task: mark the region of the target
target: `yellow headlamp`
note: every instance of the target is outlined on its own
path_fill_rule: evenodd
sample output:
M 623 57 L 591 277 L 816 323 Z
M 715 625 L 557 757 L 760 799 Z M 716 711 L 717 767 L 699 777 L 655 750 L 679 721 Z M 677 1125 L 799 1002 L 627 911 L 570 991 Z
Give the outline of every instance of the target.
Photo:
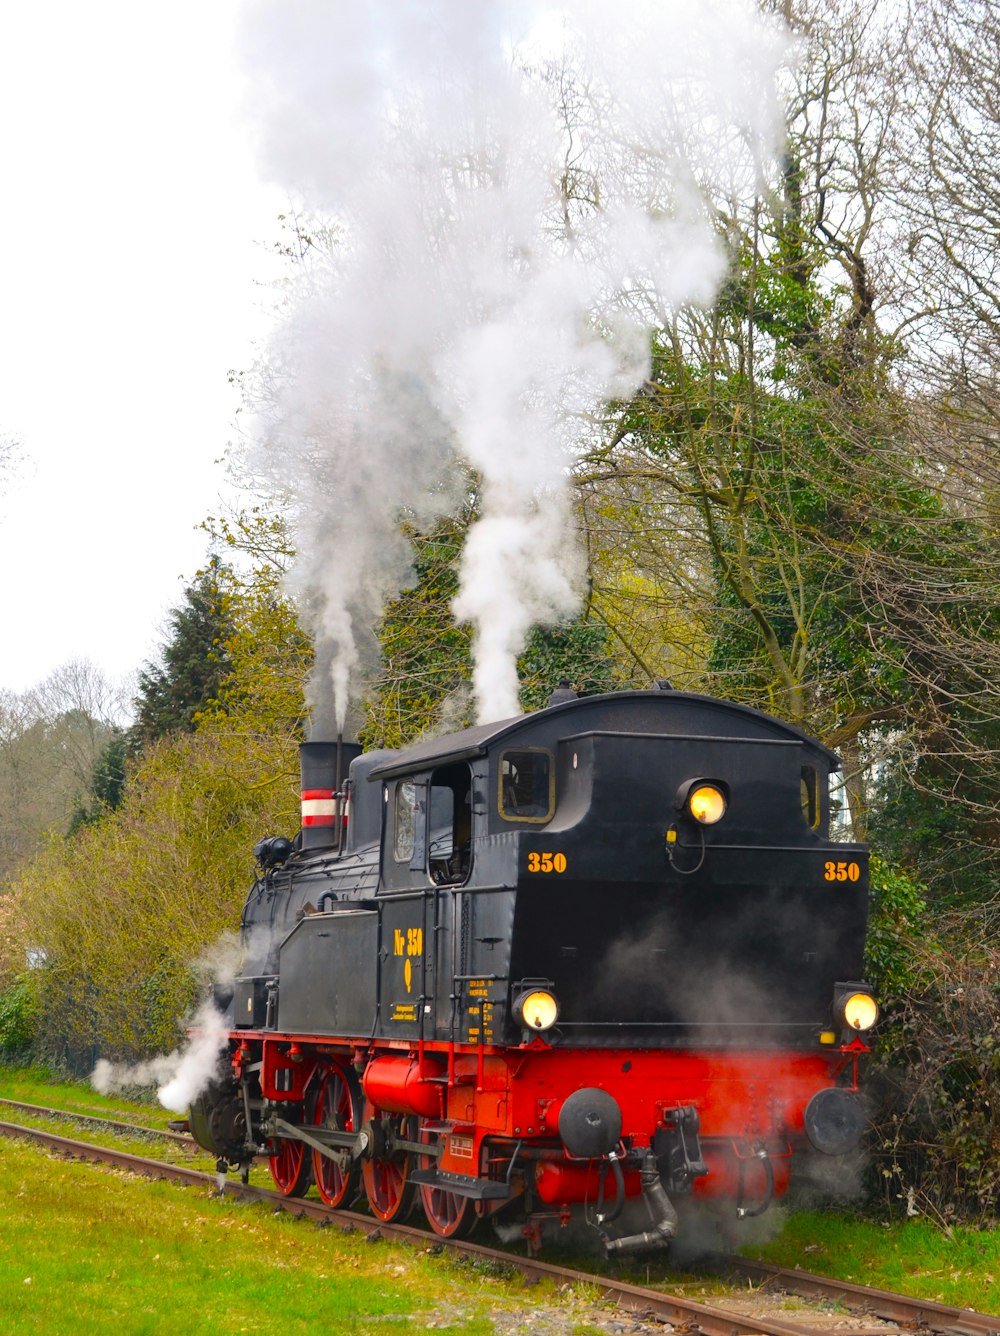
M 699 825 L 714 825 L 725 815 L 728 805 L 728 796 L 726 787 L 719 781 L 703 778 L 689 781 L 680 787 L 675 804 L 678 811 L 690 817 Z
M 861 981 L 836 984 L 834 996 L 834 1019 L 843 1027 L 857 1033 L 870 1030 L 877 1022 L 879 1015 L 878 1005 L 867 983 Z
M 551 992 L 543 989 L 533 989 L 522 994 L 515 999 L 512 1010 L 515 1021 L 526 1029 L 542 1033 L 552 1028 L 558 1019 L 559 1011 L 557 1000 Z

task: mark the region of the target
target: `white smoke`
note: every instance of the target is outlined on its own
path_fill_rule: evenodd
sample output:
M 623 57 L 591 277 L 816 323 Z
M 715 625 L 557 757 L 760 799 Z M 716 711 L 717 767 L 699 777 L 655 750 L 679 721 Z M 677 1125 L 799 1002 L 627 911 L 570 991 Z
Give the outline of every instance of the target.
M 264 169 L 313 211 L 336 222 L 335 240 L 313 254 L 269 353 L 272 399 L 261 415 L 257 470 L 291 501 L 300 557 L 294 582 L 332 655 L 320 693 L 333 691 L 340 722 L 382 604 L 408 577 L 408 549 L 398 530 L 401 514 L 424 526 L 457 505 L 473 469 L 481 478 L 480 519 L 469 535 L 455 612 L 474 627 L 475 695 L 482 720 L 518 713 L 515 659 L 529 627 L 563 618 L 578 605 L 582 573 L 567 476 L 606 399 L 632 393 L 648 370 L 648 330 L 666 322 L 677 303 L 709 301 L 725 269 L 703 200 L 751 196 L 776 123 L 772 86 L 784 41 L 755 15 L 750 1 L 578 0 L 565 8 L 538 0 L 296 0 L 253 0 L 245 6 L 243 45 Z
M 228 1032 L 225 1020 L 211 1001 L 206 1001 L 198 1010 L 191 1022 L 191 1032 L 187 1043 L 170 1053 L 134 1065 L 114 1064 L 104 1059 L 98 1061 L 91 1076 L 91 1085 L 102 1094 L 120 1093 L 132 1089 L 157 1087 L 157 1097 L 163 1107 L 177 1113 L 185 1113 L 194 1101 L 220 1074 L 221 1057 L 228 1043 Z
M 98 1060 L 90 1078 L 92 1086 L 99 1092 L 106 1095 L 156 1087 L 158 1100 L 163 1107 L 177 1113 L 185 1113 L 194 1101 L 222 1072 L 222 1057 L 228 1045 L 228 1028 L 226 1020 L 210 998 L 205 998 L 189 1021 L 187 1041 L 170 1053 L 135 1064 L 112 1063 L 105 1059 Z M 231 984 L 240 971 L 244 952 L 237 936 L 227 932 L 194 966 L 197 973 L 220 984 Z

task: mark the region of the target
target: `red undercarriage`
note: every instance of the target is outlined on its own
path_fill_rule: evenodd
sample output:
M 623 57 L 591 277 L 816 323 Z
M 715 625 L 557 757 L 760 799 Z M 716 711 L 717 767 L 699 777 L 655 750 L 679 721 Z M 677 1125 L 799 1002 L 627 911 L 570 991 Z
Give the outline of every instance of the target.
M 329 1086 L 364 1097 L 364 1120 L 386 1114 L 416 1119 L 421 1139 L 438 1143 L 437 1171 L 454 1182 L 503 1177 L 517 1146 L 531 1168 L 530 1190 L 537 1201 L 555 1209 L 595 1199 L 603 1174 L 599 1161 L 573 1160 L 559 1140 L 558 1119 L 563 1100 L 580 1088 L 599 1088 L 612 1096 L 622 1111 L 622 1140 L 635 1151 L 650 1146 L 658 1129 L 670 1124 L 670 1111 L 694 1107 L 699 1118 L 701 1154 L 708 1172 L 692 1181 L 694 1198 L 735 1201 L 748 1207 L 786 1192 L 793 1149 L 804 1143 L 803 1112 L 813 1094 L 833 1084 L 855 1090 L 857 1054 L 866 1050 L 861 1043 L 826 1051 L 698 1051 L 551 1048 L 540 1039 L 519 1048 L 495 1049 L 432 1043 L 414 1045 L 241 1031 L 233 1035 L 232 1065 L 237 1075 L 257 1063 L 262 1096 L 292 1108 L 303 1100 L 303 1125 L 323 1123 L 323 1109 L 316 1113 L 316 1091 Z M 339 1117 L 329 1120 L 335 1099 L 329 1095 L 328 1123 L 356 1130 L 359 1108 L 342 1092 Z M 640 1174 L 634 1169 L 624 1173 L 626 1197 L 640 1195 Z M 371 1203 L 373 1192 L 366 1168 L 365 1187 Z M 480 1199 L 479 1214 L 494 1208 Z M 425 1189 L 425 1208 L 435 1224 Z

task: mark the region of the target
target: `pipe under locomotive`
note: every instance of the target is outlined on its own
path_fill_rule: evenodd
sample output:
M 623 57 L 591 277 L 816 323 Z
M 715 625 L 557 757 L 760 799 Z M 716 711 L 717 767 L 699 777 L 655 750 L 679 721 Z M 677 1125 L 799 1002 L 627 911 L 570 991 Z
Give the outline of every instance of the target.
M 857 1096 L 857 1061 L 878 1010 L 861 975 L 868 894 L 867 851 L 830 838 L 829 777 L 839 767 L 835 754 L 789 725 L 741 705 L 667 690 L 585 697 L 401 750 L 362 754 L 355 744 L 312 743 L 302 746 L 303 827 L 295 839 L 264 839 L 255 850 L 262 869 L 243 910 L 244 973 L 217 1003 L 229 1017 L 224 1073 L 191 1109 L 191 1130 L 226 1170 L 266 1154 L 278 1189 L 295 1196 L 314 1182 L 323 1200 L 348 1206 L 362 1191 L 375 1216 L 401 1219 L 418 1195 L 431 1226 L 444 1237 L 465 1232 L 484 1216 L 517 1217 L 536 1243 L 540 1222 L 582 1209 L 613 1252 L 662 1246 L 675 1235 L 681 1198 L 709 1200 L 741 1215 L 757 1214 L 786 1191 L 793 1159 L 808 1147 L 833 1157 L 855 1148 L 864 1124 Z M 630 1198 L 645 1199 L 649 1228 L 622 1231 L 619 1215 Z

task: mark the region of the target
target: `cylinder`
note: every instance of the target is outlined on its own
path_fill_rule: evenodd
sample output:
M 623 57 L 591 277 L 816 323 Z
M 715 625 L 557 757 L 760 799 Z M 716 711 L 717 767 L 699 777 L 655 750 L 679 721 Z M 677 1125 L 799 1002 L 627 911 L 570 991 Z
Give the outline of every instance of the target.
M 575 1204 L 585 1202 L 596 1203 L 601 1189 L 600 1161 L 585 1163 L 570 1163 L 544 1160 L 537 1163 L 535 1171 L 535 1189 L 540 1200 L 549 1205 Z M 624 1173 L 625 1195 L 630 1198 L 638 1196 L 641 1190 L 640 1175 L 636 1170 Z M 602 1195 L 606 1203 L 615 1197 L 615 1186 L 610 1167 L 605 1163 L 605 1178 Z
M 568 1096 L 559 1109 L 558 1118 L 559 1135 L 571 1156 L 582 1158 L 600 1157 L 614 1150 L 621 1136 L 623 1119 L 620 1107 L 611 1095 L 599 1088 L 580 1088 Z
M 365 1070 L 362 1080 L 365 1096 L 375 1107 L 384 1111 L 415 1115 L 433 1119 L 442 1118 L 445 1083 L 440 1079 L 430 1079 L 427 1069 L 422 1076 L 419 1065 L 414 1059 L 383 1057 L 372 1061 Z

